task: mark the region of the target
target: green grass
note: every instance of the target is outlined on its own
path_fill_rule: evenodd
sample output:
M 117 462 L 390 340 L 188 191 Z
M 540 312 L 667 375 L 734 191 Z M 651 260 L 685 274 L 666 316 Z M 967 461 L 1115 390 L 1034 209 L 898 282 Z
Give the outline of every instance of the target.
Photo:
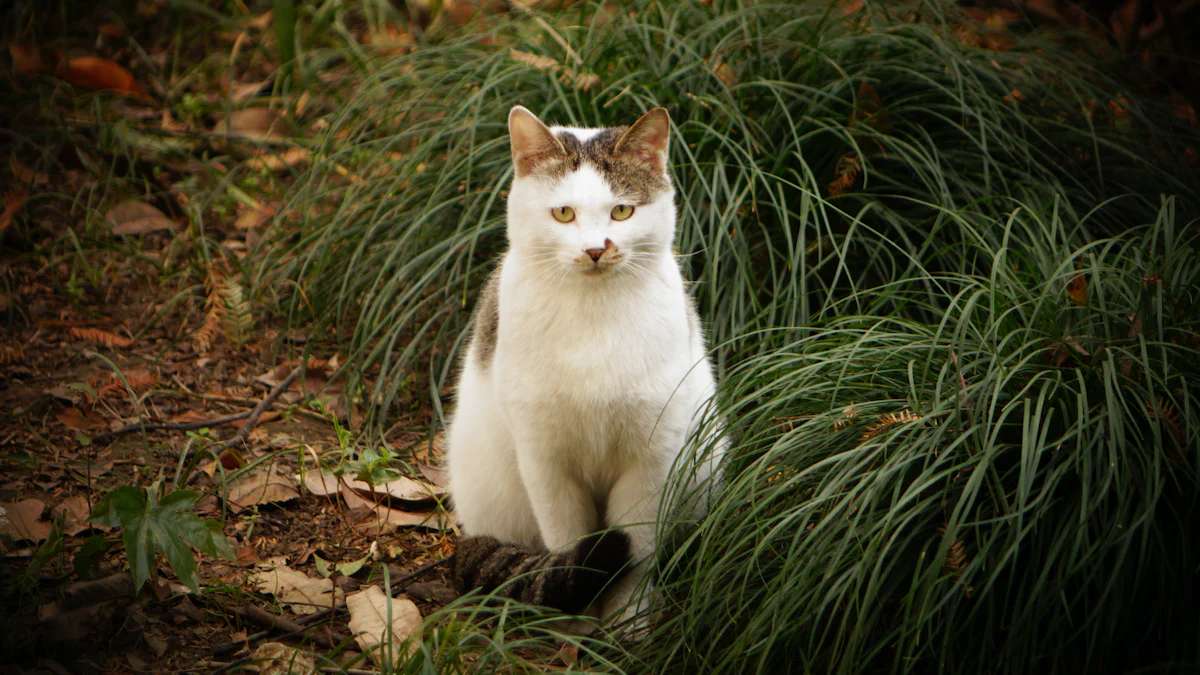
M 297 324 L 314 322 L 337 340 L 380 429 L 415 382 L 441 410 L 477 288 L 503 246 L 504 191 L 510 175 L 504 120 L 518 102 L 554 122 L 586 126 L 628 122 L 653 105 L 667 105 L 677 126 L 672 151 L 680 214 L 678 250 L 697 293 L 723 383 L 720 403 L 736 439 L 710 516 L 660 551 L 661 613 L 648 640 L 593 645 L 609 661 L 589 660 L 599 670 L 631 672 L 1110 672 L 1196 663 L 1200 548 L 1192 532 L 1198 509 L 1197 228 L 1200 178 L 1181 149 L 1196 138 L 1152 98 L 1106 75 L 1106 68 L 1035 33 L 1018 36 L 1010 52 L 961 45 L 939 4 L 920 4 L 916 21 L 889 3 L 847 18 L 822 3 L 633 3 L 635 11 L 606 15 L 593 4 L 530 18 L 516 12 L 493 22 L 488 41 L 436 34 L 408 56 L 363 60 L 365 79 L 314 143 L 321 158 L 298 178 L 264 247 L 255 285 Z M 480 673 L 502 661 L 518 671 L 525 637 L 555 633 L 546 616 L 501 610 L 477 628 L 460 627 L 428 641 L 406 672 L 472 669 L 459 655 L 483 649 Z M 510 49 L 554 58 L 562 68 L 541 71 L 511 57 Z M 861 167 L 846 191 L 833 189 L 853 153 Z M 576 75 L 596 75 L 600 83 L 581 90 Z

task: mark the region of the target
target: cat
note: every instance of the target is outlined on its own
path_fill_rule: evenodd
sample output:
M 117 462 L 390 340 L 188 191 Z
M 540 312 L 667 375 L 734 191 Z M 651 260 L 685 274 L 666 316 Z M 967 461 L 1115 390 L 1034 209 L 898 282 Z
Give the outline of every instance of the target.
M 620 530 L 608 530 L 586 538 L 567 550 L 555 553 L 536 551 L 527 546 L 502 542 L 491 536 L 475 536 L 461 539 L 453 556 L 451 573 L 456 590 L 461 594 L 474 589 L 530 604 L 550 607 L 569 614 L 578 614 L 585 611 L 609 584 L 621 578 L 628 571 L 629 551 L 629 536 Z
M 664 108 L 653 108 L 629 127 L 600 128 L 547 127 L 530 111 L 517 105 L 508 116 L 514 174 L 507 201 L 507 251 L 485 284 L 476 308 L 447 435 L 449 490 L 464 533 L 534 550 L 557 553 L 570 552 L 585 535 L 613 527 L 629 535 L 629 557 L 640 559 L 595 608 L 602 616 L 633 616 L 646 606 L 644 597 L 634 598 L 655 542 L 655 523 L 668 475 L 716 388 L 699 318 L 672 250 L 676 224 L 673 183 L 667 169 L 670 117 Z M 716 449 L 696 471 L 696 480 L 706 479 L 723 452 L 724 442 L 714 442 Z

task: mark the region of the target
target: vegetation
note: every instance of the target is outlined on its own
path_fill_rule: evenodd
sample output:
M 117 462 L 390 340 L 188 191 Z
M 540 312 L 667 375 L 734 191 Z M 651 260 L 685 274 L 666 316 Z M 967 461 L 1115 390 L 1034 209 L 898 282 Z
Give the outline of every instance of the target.
M 11 49 L 15 72 L 41 76 L 33 95 L 13 90 L 10 172 L 34 194 L 6 194 L 0 236 L 35 273 L 0 268 L 9 327 L 53 313 L 6 301 L 47 282 L 88 322 L 68 334 L 115 350 L 143 348 L 174 371 L 195 358 L 234 363 L 242 385 L 285 356 L 305 365 L 303 398 L 285 413 L 334 426 L 332 443 L 286 439 L 259 458 L 224 452 L 211 432 L 154 446 L 143 432 L 140 469 L 91 509 L 93 523 L 120 528 L 136 587 L 155 575 L 157 553 L 194 589 L 209 561 L 193 554 L 250 560 L 277 513 L 247 509 L 222 532 L 190 511 L 204 491 L 212 513 L 231 492 L 223 479 L 280 457 L 289 489 L 292 458 L 333 459 L 333 475 L 358 478 L 381 508 L 391 479 L 422 479 L 416 446 L 427 449 L 453 403 L 451 384 L 478 289 L 504 246 L 504 203 L 511 174 L 505 118 L 517 103 L 556 123 L 589 126 L 627 123 L 655 104 L 667 106 L 675 125 L 671 154 L 679 211 L 677 254 L 694 289 L 722 381 L 710 424 L 725 421 L 734 444 L 700 522 L 664 513 L 648 633 L 633 637 L 634 625 L 599 627 L 587 637 L 567 632 L 559 615 L 471 594 L 425 617 L 416 654 L 393 665 L 398 673 L 533 671 L 555 658 L 576 670 L 615 673 L 950 672 L 1190 672 L 1200 664 L 1200 543 L 1193 534 L 1200 514 L 1200 136 L 1193 111 L 1164 100 L 1070 34 L 1050 35 L 999 13 L 986 20 L 946 2 L 583 2 L 531 11 L 516 3 L 463 20 L 441 2 L 266 3 L 139 3 L 142 12 L 174 27 L 174 42 L 135 53 L 139 79 L 165 103 L 150 117 L 138 117 L 145 94 L 133 79 L 119 108 L 108 94 L 66 95 L 71 86 L 103 88 Z M 151 418 L 182 393 L 120 359 L 103 359 L 116 376 L 73 385 L 81 412 L 66 422 L 85 455 L 91 508 L 93 410 L 123 411 L 124 421 Z M 191 468 L 203 458 L 219 473 L 159 498 L 154 463 Z M 234 36 L 184 70 L 184 26 L 191 20 Z M 37 587 L 44 567 L 74 544 L 55 526 L 26 572 L 21 592 Z M 449 534 L 420 541 L 409 529 L 406 565 L 453 549 Z M 126 290 L 129 304 L 145 304 L 119 327 L 92 306 Z M 74 553 L 90 579 L 108 551 L 100 534 Z M 53 43 L 24 4 L 13 14 L 28 38 Z M 362 547 L 330 547 L 377 579 Z M 352 497 L 311 467 L 326 502 Z M 680 492 L 699 447 L 681 463 L 669 493 Z M 0 354 L 4 366 L 27 357 L 15 338 Z M 131 196 L 160 207 L 114 215 Z M 398 418 L 419 441 L 392 443 Z M 316 524 L 316 508 L 290 519 L 294 529 Z M 280 364 L 266 379 L 275 388 L 292 365 Z M 220 79 L 215 98 L 194 83 Z M 28 438 L 54 446 L 28 423 Z
M 679 195 L 681 260 L 693 280 L 721 369 L 724 410 L 737 441 L 710 516 L 661 554 L 663 613 L 648 639 L 624 644 L 614 667 L 630 672 L 853 672 L 882 670 L 966 672 L 1111 671 L 1194 661 L 1197 544 L 1186 536 L 1197 513 L 1197 280 L 1194 134 L 1179 117 L 1038 34 L 1018 35 L 1010 49 L 990 52 L 964 39 L 960 16 L 941 6 L 873 7 L 849 14 L 824 4 L 636 3 L 633 11 L 612 13 L 595 5 L 498 25 L 490 40 L 449 40 L 379 64 L 322 142 L 324 155 L 290 195 L 301 239 L 263 265 L 260 279 L 286 279 L 305 291 L 284 302 L 295 321 L 321 320 L 344 337 L 350 363 L 371 377 L 377 414 L 386 415 L 407 375 L 424 370 L 434 398 L 445 390 L 476 289 L 503 243 L 503 205 L 509 165 L 504 113 L 518 102 L 561 124 L 619 124 L 655 104 L 668 105 L 676 125 L 672 156 Z M 345 181 L 340 168 L 356 156 L 361 180 Z

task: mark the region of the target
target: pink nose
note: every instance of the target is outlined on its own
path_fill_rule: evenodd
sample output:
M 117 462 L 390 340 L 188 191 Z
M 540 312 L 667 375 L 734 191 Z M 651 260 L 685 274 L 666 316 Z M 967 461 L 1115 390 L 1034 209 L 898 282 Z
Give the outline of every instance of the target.
M 584 253 L 588 255 L 594 262 L 598 262 L 605 252 L 609 251 L 613 246 L 613 242 L 609 239 L 606 238 L 604 248 L 597 248 L 585 249 Z

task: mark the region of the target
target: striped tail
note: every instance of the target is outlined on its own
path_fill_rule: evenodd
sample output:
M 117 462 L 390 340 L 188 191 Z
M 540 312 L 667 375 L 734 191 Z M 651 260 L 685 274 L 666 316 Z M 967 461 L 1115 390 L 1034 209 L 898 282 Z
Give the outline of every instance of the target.
M 453 562 L 453 578 L 457 589 L 461 594 L 479 587 L 485 592 L 531 604 L 554 608 L 566 613 L 581 613 L 595 600 L 608 584 L 624 575 L 630 559 L 630 541 L 628 535 L 618 530 L 610 530 L 587 536 L 569 550 L 553 553 L 541 552 L 486 536 L 469 537 L 459 541 Z

